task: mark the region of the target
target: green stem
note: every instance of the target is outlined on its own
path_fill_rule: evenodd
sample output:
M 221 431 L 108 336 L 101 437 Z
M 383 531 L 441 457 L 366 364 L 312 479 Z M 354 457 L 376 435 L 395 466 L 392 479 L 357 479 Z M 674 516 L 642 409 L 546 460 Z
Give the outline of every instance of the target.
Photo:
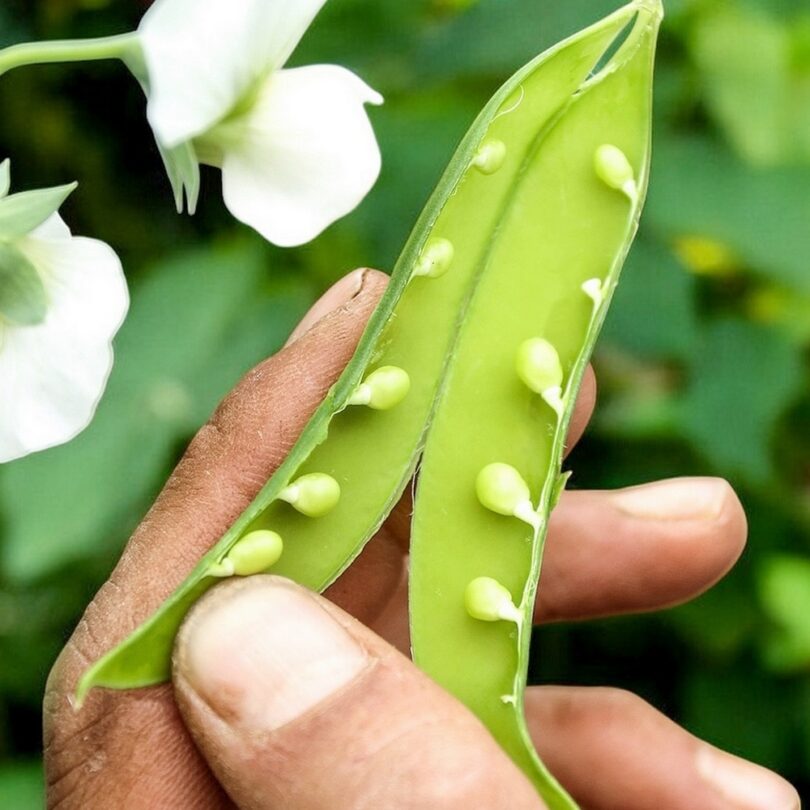
M 15 68 L 38 64 L 95 61 L 109 59 L 120 59 L 125 60 L 137 53 L 137 33 L 130 33 L 122 35 L 93 39 L 27 43 L 12 46 L 0 51 L 0 75 Z

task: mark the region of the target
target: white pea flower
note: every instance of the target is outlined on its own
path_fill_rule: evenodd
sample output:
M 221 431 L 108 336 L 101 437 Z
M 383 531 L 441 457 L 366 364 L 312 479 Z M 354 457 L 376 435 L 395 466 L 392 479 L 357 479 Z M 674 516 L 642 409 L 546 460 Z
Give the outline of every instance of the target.
M 104 388 L 113 362 L 112 341 L 128 310 L 128 292 L 120 261 L 111 248 L 97 240 L 73 237 L 57 211 L 75 185 L 9 195 L 9 161 L 0 164 L 0 462 L 9 461 L 68 441 L 88 426 Z
M 380 153 L 364 104 L 382 104 L 382 97 L 351 72 L 338 66 L 318 65 L 289 69 L 282 68 L 326 0 L 157 0 L 145 15 L 138 30 L 143 66 L 130 65 L 142 81 L 148 97 L 148 117 L 160 147 L 181 209 L 184 194 L 193 213 L 199 188 L 199 162 L 221 168 L 224 200 L 232 214 L 280 247 L 305 244 L 358 205 L 376 182 L 381 166 Z

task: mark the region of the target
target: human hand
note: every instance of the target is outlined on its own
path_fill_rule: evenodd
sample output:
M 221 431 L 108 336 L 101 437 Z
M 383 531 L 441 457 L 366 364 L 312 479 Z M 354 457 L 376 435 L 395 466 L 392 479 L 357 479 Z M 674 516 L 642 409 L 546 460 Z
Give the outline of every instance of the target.
M 345 366 L 388 279 L 375 271 L 356 271 L 334 287 L 303 321 L 287 347 L 246 376 L 193 441 L 165 489 L 129 543 L 118 566 L 90 606 L 52 671 L 45 700 L 45 754 L 49 807 L 91 808 L 257 808 L 350 810 L 396 808 L 477 808 L 518 810 L 543 807 L 530 785 L 469 711 L 419 672 L 398 649 L 407 649 L 406 573 L 409 503 L 403 502 L 345 575 L 322 597 L 270 575 L 220 584 L 196 606 L 183 627 L 176 648 L 173 685 L 128 692 L 94 691 L 78 714 L 70 701 L 80 672 L 152 613 L 248 504 L 287 453 L 312 412 Z M 717 479 L 677 479 L 615 492 L 567 492 L 552 519 L 536 620 L 567 620 L 659 608 L 690 599 L 718 580 L 742 552 L 746 530 L 744 513 L 730 486 Z M 700 742 L 634 696 L 616 689 L 530 688 L 525 699 L 530 728 L 544 760 L 586 810 L 798 810 L 798 794 L 779 776 Z M 569 438 L 569 447 L 581 436 L 595 399 L 595 382 L 586 377 Z

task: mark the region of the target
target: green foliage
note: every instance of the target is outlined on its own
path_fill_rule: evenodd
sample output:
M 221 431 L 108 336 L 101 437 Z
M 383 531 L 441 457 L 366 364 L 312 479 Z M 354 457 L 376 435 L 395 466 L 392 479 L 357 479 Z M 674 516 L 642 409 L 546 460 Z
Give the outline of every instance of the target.
M 771 443 L 777 422 L 800 392 L 801 374 L 801 357 L 797 348 L 772 329 L 750 324 L 738 319 L 724 319 L 710 324 L 703 335 L 691 365 L 691 380 L 685 396 L 682 425 L 688 437 L 720 469 L 726 471 L 738 480 L 748 478 L 755 484 L 764 485 L 775 476 Z
M 805 792 L 810 789 L 810 693 L 803 656 L 808 612 L 801 601 L 810 549 L 810 367 L 810 184 L 808 74 L 810 39 L 806 0 L 668 0 L 659 59 L 653 171 L 646 220 L 617 295 L 597 360 L 601 399 L 594 429 L 572 458 L 575 486 L 620 486 L 659 476 L 708 473 L 729 476 L 742 495 L 752 524 L 749 548 L 727 583 L 692 605 L 655 617 L 620 620 L 608 626 L 545 629 L 559 641 L 557 656 L 542 656 L 535 677 L 636 687 L 696 732 L 782 770 Z M 132 288 L 134 309 L 117 345 L 118 363 L 95 424 L 76 443 L 0 468 L 0 658 L 15 665 L 0 668 L 0 757 L 30 758 L 39 752 L 39 700 L 50 663 L 194 430 L 239 374 L 275 348 L 317 292 L 355 265 L 389 268 L 456 144 L 494 88 L 531 54 L 620 4 L 620 0 L 483 0 L 470 4 L 431 0 L 331 0 L 296 56 L 297 62 L 336 62 L 353 68 L 386 96 L 386 105 L 372 113 L 384 154 L 383 178 L 364 206 L 309 247 L 289 253 L 266 249 L 226 215 L 205 171 L 197 219 L 177 218 L 157 149 L 144 119 L 142 92 L 118 66 L 46 68 L 9 74 L 0 81 L 0 159 L 12 155 L 19 188 L 48 187 L 80 177 L 82 184 L 64 208 L 73 231 L 105 239 L 121 252 Z M 132 28 L 144 5 L 127 0 L 8 0 L 0 6 L 0 42 L 114 33 Z
M 765 558 L 760 567 L 760 597 L 766 614 L 773 624 L 773 630 L 764 640 L 764 655 L 769 668 L 779 671 L 810 671 L 810 558 L 784 554 Z
M 41 765 L 37 762 L 20 762 L 0 765 L 0 794 L 3 798 L 4 807 L 8 810 L 39 810 L 45 805 L 45 800 Z
M 699 70 L 708 108 L 740 155 L 754 164 L 777 164 L 786 160 L 810 162 L 810 12 L 806 8 L 799 14 L 773 15 L 766 9 L 733 3 L 718 3 L 696 17 L 688 42 Z
M 736 259 L 736 268 L 805 292 L 810 292 L 807 258 L 810 254 L 810 230 L 807 226 L 810 207 L 810 166 L 782 166 L 763 168 L 745 164 L 718 141 L 705 137 L 674 135 L 664 132 L 657 141 L 653 169 L 654 182 L 648 212 L 649 227 L 663 240 L 670 241 L 686 235 L 707 237 L 727 247 Z

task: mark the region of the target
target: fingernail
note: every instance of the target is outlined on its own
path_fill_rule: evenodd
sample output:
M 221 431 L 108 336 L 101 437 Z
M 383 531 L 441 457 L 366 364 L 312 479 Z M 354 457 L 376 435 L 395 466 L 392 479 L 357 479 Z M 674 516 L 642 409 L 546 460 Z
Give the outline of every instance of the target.
M 729 807 L 738 810 L 800 810 L 800 800 L 797 791 L 786 781 L 776 774 L 764 768 L 706 745 L 700 748 L 697 757 L 697 771 L 708 786 L 727 802 Z
M 337 282 L 324 293 L 306 314 L 293 331 L 284 346 L 292 344 L 306 333 L 319 321 L 324 317 L 347 303 L 357 295 L 362 288 L 366 271 L 361 268 L 350 273 Z
M 367 665 L 367 656 L 341 625 L 305 591 L 283 580 L 261 577 L 224 586 L 192 616 L 181 634 L 176 665 L 194 691 L 221 717 L 234 726 L 253 731 L 272 731 L 300 717 L 354 680 Z
M 633 517 L 650 520 L 691 520 L 700 519 L 709 520 L 716 519 L 721 513 L 728 491 L 728 485 L 722 479 L 708 478 L 678 478 L 629 488 L 615 492 L 612 497 L 618 508 Z

